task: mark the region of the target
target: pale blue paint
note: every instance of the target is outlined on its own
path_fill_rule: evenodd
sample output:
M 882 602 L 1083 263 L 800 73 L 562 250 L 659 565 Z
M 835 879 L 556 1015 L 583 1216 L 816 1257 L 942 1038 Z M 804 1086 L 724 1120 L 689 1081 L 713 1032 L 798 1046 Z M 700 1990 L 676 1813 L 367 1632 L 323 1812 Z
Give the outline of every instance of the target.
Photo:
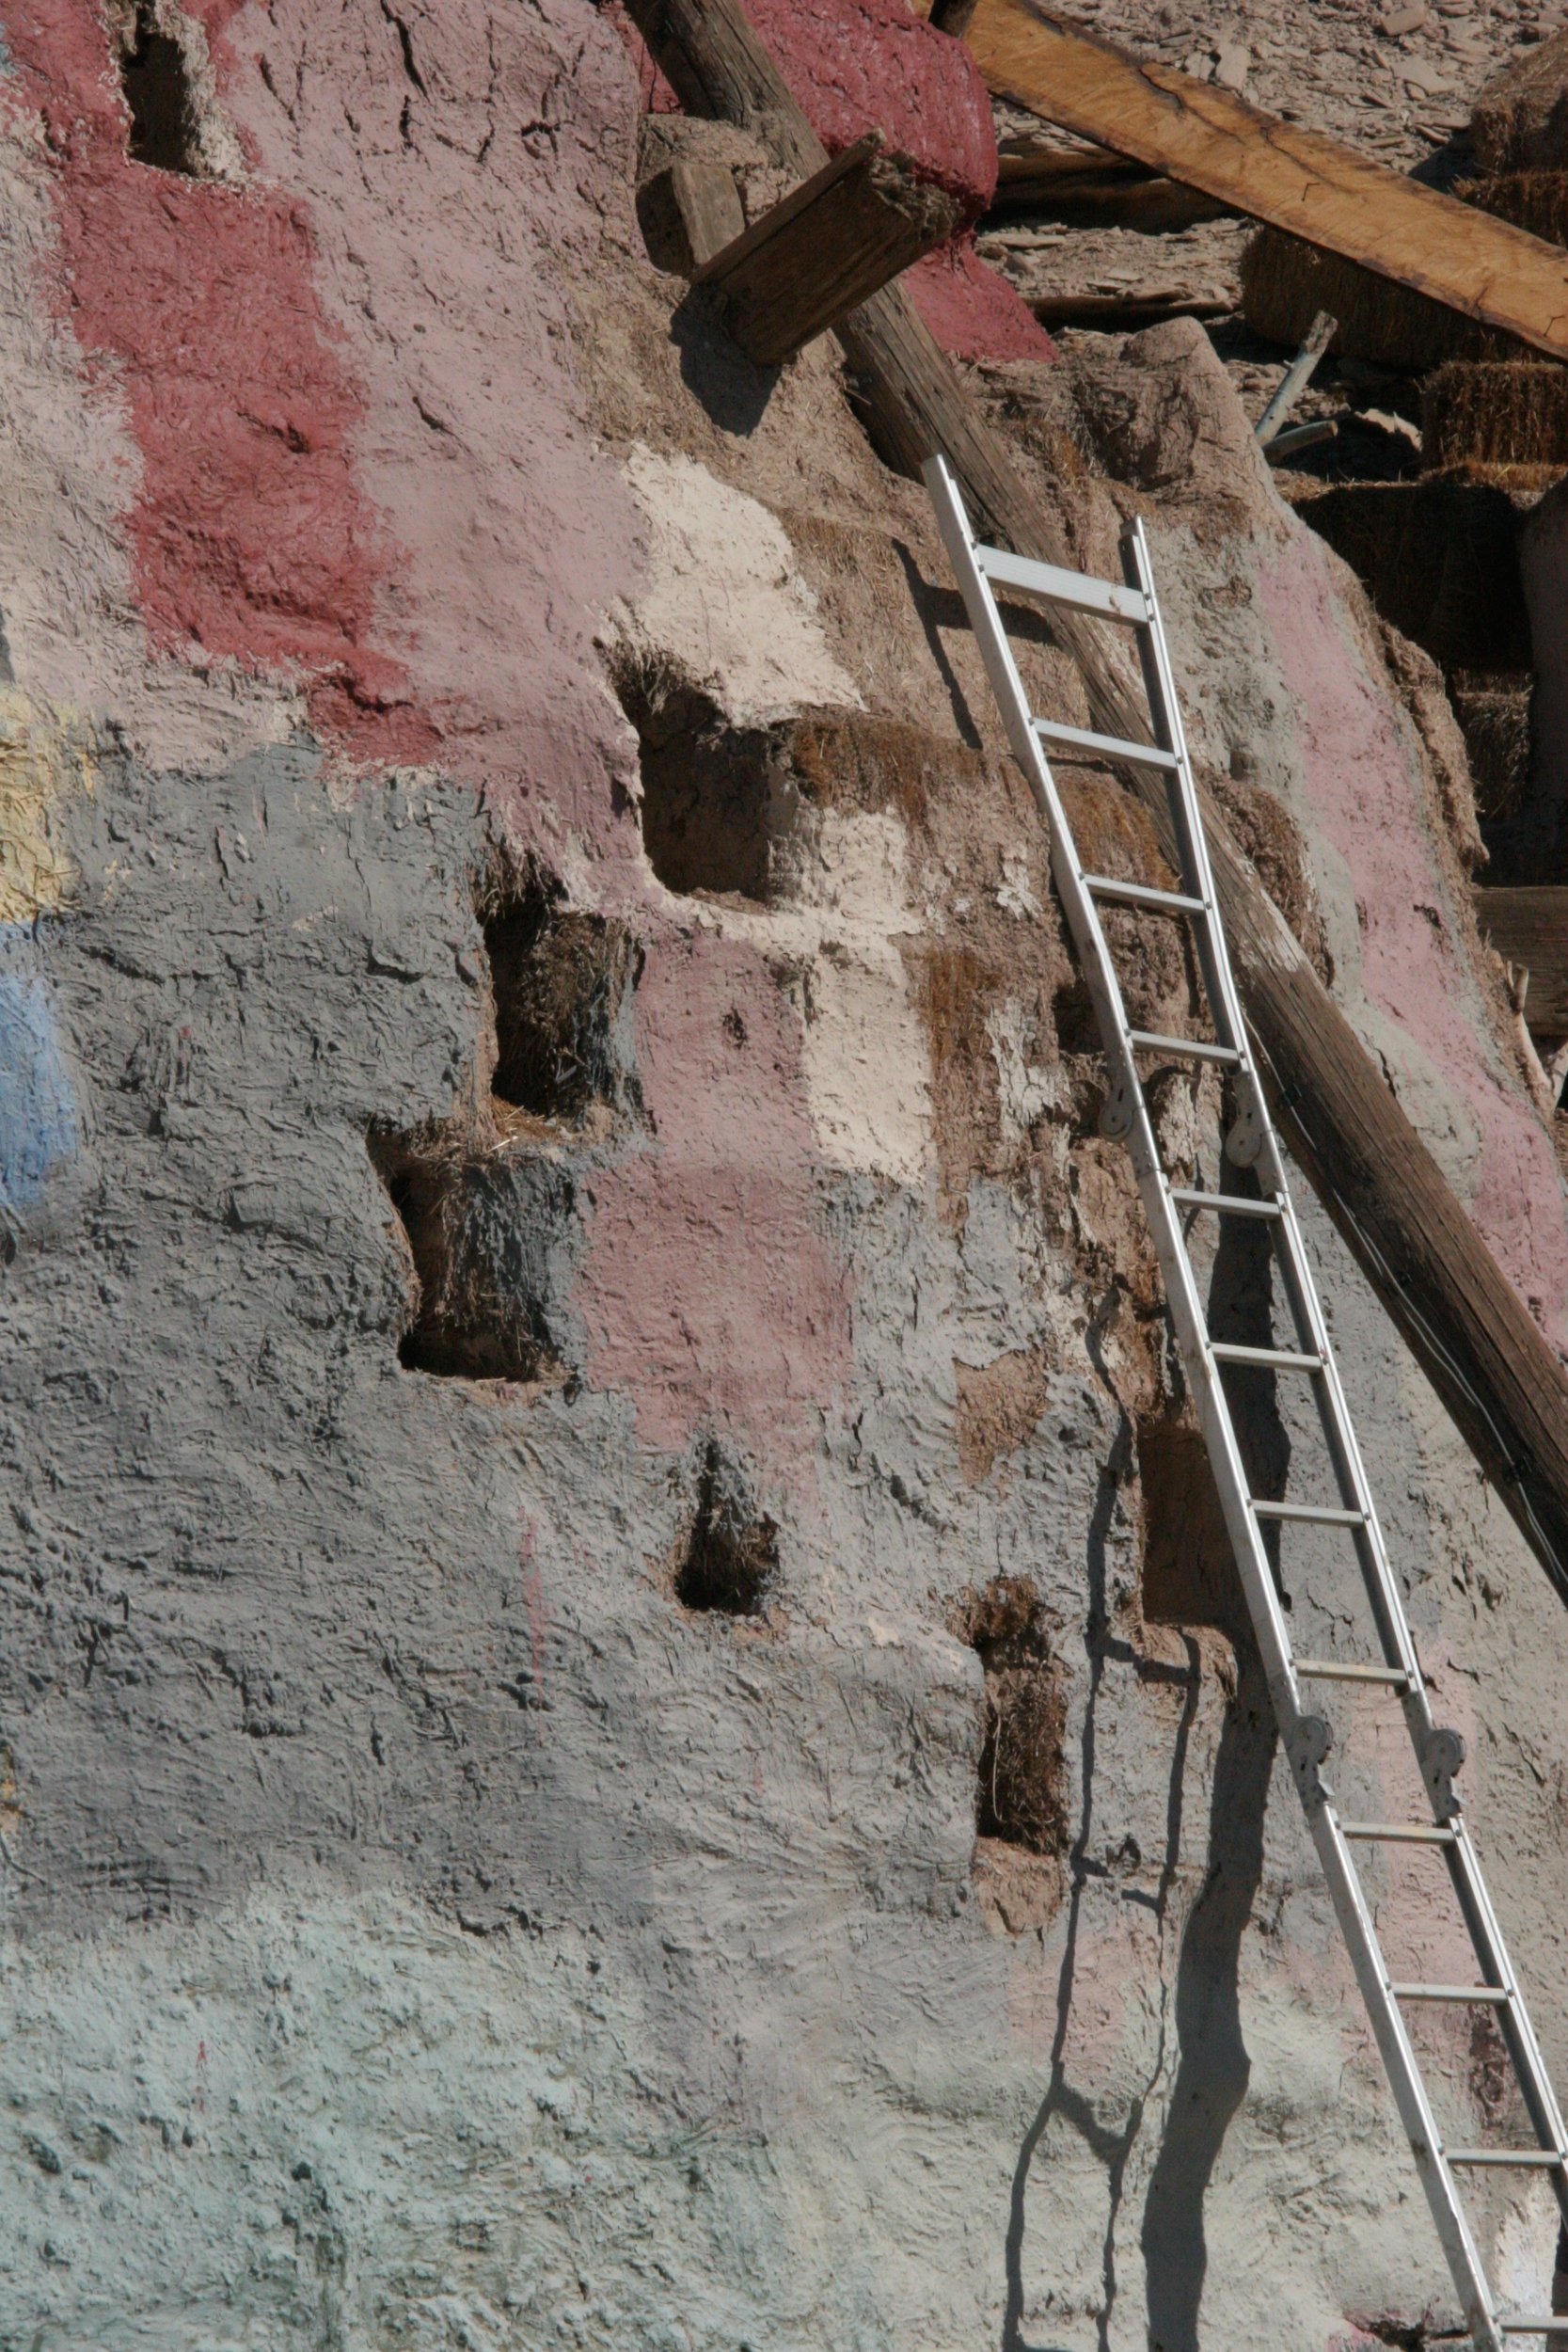
M 0 925 L 0 1204 L 22 1210 L 37 1199 L 52 1168 L 74 1156 L 79 1147 L 79 1121 L 74 1093 L 58 1040 L 48 985 L 40 972 L 38 946 L 29 926 Z

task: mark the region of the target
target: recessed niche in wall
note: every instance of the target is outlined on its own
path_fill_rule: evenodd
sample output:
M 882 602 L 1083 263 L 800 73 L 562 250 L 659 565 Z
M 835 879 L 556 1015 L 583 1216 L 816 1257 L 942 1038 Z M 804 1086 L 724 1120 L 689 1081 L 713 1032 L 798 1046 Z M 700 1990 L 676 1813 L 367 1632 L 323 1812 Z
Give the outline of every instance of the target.
M 130 114 L 129 153 L 134 160 L 187 177 L 202 174 L 198 119 L 185 55 L 179 41 L 158 25 L 154 9 L 143 0 L 122 39 L 119 63 L 122 86 Z
M 572 1174 L 557 1158 L 535 1154 L 467 1152 L 439 1132 L 372 1137 L 371 1153 L 406 1235 L 417 1279 L 410 1315 L 400 1343 L 399 1359 L 407 1369 L 450 1376 L 554 1383 L 569 1376 L 562 1354 L 569 1327 L 566 1311 L 581 1232 Z
M 1146 1621 L 1184 1626 L 1212 1626 L 1235 1636 L 1246 1634 L 1250 1621 L 1204 1439 L 1198 1430 L 1169 1421 L 1147 1420 L 1138 1424 L 1137 1448 L 1143 1518 L 1142 1602 Z
M 482 920 L 493 985 L 498 1054 L 492 1089 L 500 1101 L 546 1119 L 578 1122 L 595 1102 L 620 1107 L 631 1088 L 630 999 L 641 962 L 636 943 L 624 927 L 597 914 L 566 909 L 558 886 L 530 872 L 517 886 L 495 891 Z
M 778 1569 L 777 1529 L 773 1521 L 752 1509 L 741 1478 L 716 1443 L 708 1443 L 698 1476 L 696 1514 L 678 1558 L 674 1581 L 675 1596 L 687 1609 L 699 1613 L 717 1613 L 737 1618 L 762 1616 Z
M 957 1629 L 981 1660 L 985 1679 L 986 1720 L 977 1770 L 976 1827 L 980 1836 L 1002 1840 L 1040 1856 L 1058 1855 L 1066 1844 L 1065 1704 L 1060 1671 L 1052 1655 L 1043 1608 L 1037 1589 L 1028 1579 L 1004 1576 L 963 1597 Z
M 641 663 L 624 667 L 617 680 L 620 700 L 639 737 L 643 841 L 654 871 L 669 889 L 685 894 L 701 890 L 767 900 L 775 842 L 787 828 L 792 795 L 775 735 L 768 728 L 738 728 L 726 719 L 711 697 L 666 664 Z

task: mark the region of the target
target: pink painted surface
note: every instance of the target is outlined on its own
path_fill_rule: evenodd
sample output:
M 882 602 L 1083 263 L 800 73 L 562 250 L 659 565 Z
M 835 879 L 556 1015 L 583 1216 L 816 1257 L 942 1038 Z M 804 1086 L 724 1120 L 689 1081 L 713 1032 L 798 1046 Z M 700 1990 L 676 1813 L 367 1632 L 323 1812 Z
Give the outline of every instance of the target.
M 102 15 L 89 0 L 39 0 L 7 18 L 7 36 L 30 100 L 41 112 L 55 173 L 59 236 L 53 293 L 93 367 L 119 386 L 142 457 L 142 477 L 130 519 L 140 604 L 155 648 L 230 658 L 260 671 L 304 676 L 314 714 L 368 755 L 425 757 L 435 743 L 398 661 L 376 643 L 376 603 L 395 549 L 355 485 L 350 451 L 360 405 L 316 295 L 309 217 L 290 195 L 263 185 L 242 190 L 148 168 L 126 156 L 126 114 Z M 208 0 L 200 13 L 214 35 L 233 13 L 233 0 Z
M 1368 995 L 1423 1048 L 1450 1089 L 1474 1112 L 1481 1137 L 1479 1177 L 1468 1208 L 1479 1229 L 1554 1345 L 1568 1343 L 1568 1243 L 1561 1182 L 1549 1140 L 1516 1083 L 1503 1075 L 1482 1029 L 1475 984 L 1453 941 L 1443 877 L 1427 832 L 1413 749 L 1402 734 L 1386 696 L 1374 691 L 1344 622 L 1322 542 L 1298 529 L 1280 556 L 1259 567 L 1259 597 L 1285 682 L 1292 694 L 1307 791 L 1320 832 L 1344 859 L 1356 891 L 1361 937 L 1361 979 Z
M 630 162 L 639 99 L 623 45 L 586 0 L 544 0 L 541 8 L 501 9 L 467 0 L 404 12 L 414 80 L 394 21 L 375 4 L 324 11 L 311 0 L 242 8 L 217 49 L 226 101 L 270 182 L 287 188 L 311 222 L 316 294 L 361 406 L 351 449 L 354 480 L 399 559 L 376 600 L 376 641 L 397 659 L 434 732 L 443 770 L 481 787 L 515 834 L 560 861 L 572 835 L 601 866 L 594 887 L 638 895 L 636 812 L 615 785 L 635 771 L 635 755 L 594 644 L 605 608 L 638 583 L 640 518 L 614 460 L 597 445 L 572 367 L 572 277 L 592 279 L 607 215 L 632 238 Z
M 638 1433 L 651 1445 L 678 1449 L 699 1429 L 730 1426 L 777 1475 L 809 1475 L 824 1411 L 849 1380 L 851 1358 L 848 1285 L 821 1223 L 814 1131 L 805 1106 L 797 1015 L 752 947 L 703 935 L 652 946 L 637 998 L 638 1052 L 654 1141 L 594 1182 L 587 1259 L 577 1298 L 589 1328 L 591 1378 L 636 1394 Z

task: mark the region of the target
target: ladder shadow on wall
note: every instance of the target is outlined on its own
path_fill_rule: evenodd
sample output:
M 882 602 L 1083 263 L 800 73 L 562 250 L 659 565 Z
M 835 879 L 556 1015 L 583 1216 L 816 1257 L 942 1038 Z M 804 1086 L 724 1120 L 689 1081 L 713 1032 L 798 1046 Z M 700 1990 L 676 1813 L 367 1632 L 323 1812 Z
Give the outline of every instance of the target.
M 1238 1578 L 1211 1492 L 1212 1528 L 1195 1574 L 1188 1552 L 1145 1548 L 1145 1615 L 1182 1627 L 1187 1651 L 1186 1670 L 1140 1661 L 1144 1672 L 1182 1683 L 1186 1694 L 1171 1758 L 1165 1849 L 1153 1910 L 1164 1919 L 1181 1857 L 1183 1786 L 1202 1674 L 1193 1625 L 1216 1625 L 1235 1645 L 1239 1679 L 1222 1730 L 1208 1816 L 1209 1877 L 1188 1918 L 1178 1960 L 1174 2003 L 1178 2054 L 1165 2129 L 1146 2200 L 1140 2236 L 1147 2275 L 1150 2352 L 1199 2352 L 1199 2315 L 1207 2269 L 1203 2202 L 1227 2131 L 1245 2094 L 1251 2065 L 1241 2032 L 1239 1975 L 1242 1946 L 1263 1869 L 1263 1824 L 1278 1737 Z M 1105 2166 L 1107 2197 L 1098 2345 L 1106 2352 L 1118 2287 L 1116 2251 L 1128 2167 L 1165 2068 L 1132 2104 L 1122 2129 L 1110 2129 L 1096 2116 L 1092 2095 L 1069 2081 L 1066 2056 L 1074 1994 L 1082 1897 L 1092 1871 L 1097 1713 L 1105 1662 L 1133 1661 L 1133 1650 L 1113 1633 L 1107 1607 L 1108 1540 L 1121 1488 L 1133 1464 L 1134 1432 L 1125 1417 L 1102 1473 L 1086 1545 L 1090 1686 L 1081 1745 L 1083 1816 L 1069 1859 L 1069 1914 L 1047 2090 L 1022 2143 L 1015 2169 L 1006 2239 L 1006 2298 L 1000 2352 L 1057 2352 L 1024 2335 L 1027 2201 L 1033 2168 L 1055 2117 L 1069 2125 Z M 1268 1344 L 1272 1325 L 1270 1249 L 1263 1230 L 1227 1219 L 1216 1252 L 1210 1304 L 1214 1333 L 1251 1344 Z M 1173 1424 L 1158 1424 L 1136 1437 L 1148 1521 L 1186 1530 L 1204 1515 L 1182 1489 L 1195 1474 L 1212 1482 L 1201 1438 Z M 1283 1492 L 1290 1450 L 1270 1372 L 1245 1370 L 1230 1392 L 1237 1428 L 1256 1492 Z M 1111 1388 L 1092 1328 L 1090 1349 L 1106 1388 Z

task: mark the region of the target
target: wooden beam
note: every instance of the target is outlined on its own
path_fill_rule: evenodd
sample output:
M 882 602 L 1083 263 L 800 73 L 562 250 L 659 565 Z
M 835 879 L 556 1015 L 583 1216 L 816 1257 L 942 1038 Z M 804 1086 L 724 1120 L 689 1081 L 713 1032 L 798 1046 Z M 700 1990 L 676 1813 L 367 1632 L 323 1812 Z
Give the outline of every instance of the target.
M 694 274 L 745 230 L 745 214 L 733 171 L 724 165 L 702 158 L 680 157 L 671 166 L 667 176 L 669 199 L 686 247 L 688 271 Z
M 1231 215 L 1228 205 L 1130 159 L 1102 151 L 1088 152 L 1025 148 L 1000 152 L 997 192 L 986 218 L 989 226 L 1027 218 L 1080 228 L 1123 228 L 1148 233 L 1167 233 Z
M 964 37 L 991 89 L 1060 125 L 1216 198 L 1234 210 L 1357 263 L 1557 358 L 1568 358 L 1568 256 L 1563 249 L 1375 163 L 1325 135 L 1272 118 L 1228 91 L 1132 56 L 1029 0 L 978 0 Z
M 1364 1273 L 1561 1596 L 1568 1600 L 1568 1377 L 1368 1053 L 1211 803 L 1207 809 L 1212 866 L 1245 1009 L 1280 1130 Z M 1005 443 L 974 402 L 896 285 L 855 310 L 838 331 L 884 456 L 911 471 L 936 448 L 946 451 L 981 530 L 1023 553 L 1069 565 L 1074 559 L 1054 516 L 1022 480 Z M 791 169 L 812 171 L 824 160 L 819 141 L 736 0 L 628 0 L 640 30 L 686 106 L 751 127 Z M 1135 739 L 1148 736 L 1140 685 L 1090 623 L 1064 613 L 1053 625 L 1083 674 L 1097 726 Z M 1165 794 L 1154 777 L 1134 769 L 1127 782 L 1146 801 L 1168 858 L 1179 863 Z
M 1474 895 L 1478 927 L 1503 960 L 1528 973 L 1528 986 L 1524 1004 L 1524 1018 L 1532 1035 L 1544 1040 L 1568 1041 L 1568 887 L 1529 886 L 1510 888 L 1478 888 Z
M 960 207 L 953 196 L 918 178 L 905 158 L 887 152 L 881 132 L 873 131 L 818 171 L 697 269 L 694 281 L 724 295 L 731 332 L 749 357 L 760 364 L 781 364 L 895 278 L 925 253 L 949 242 L 960 223 Z

